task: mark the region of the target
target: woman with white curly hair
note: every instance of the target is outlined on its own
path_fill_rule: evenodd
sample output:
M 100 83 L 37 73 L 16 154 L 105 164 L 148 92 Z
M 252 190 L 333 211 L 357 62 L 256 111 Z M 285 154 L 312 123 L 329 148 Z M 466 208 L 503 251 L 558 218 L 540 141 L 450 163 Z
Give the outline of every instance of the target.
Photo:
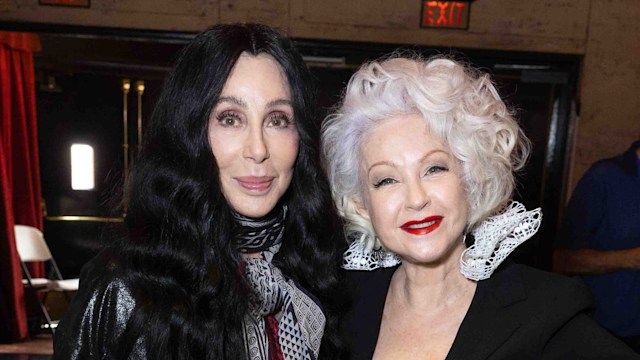
M 515 184 L 514 173 L 523 167 L 529 152 L 529 143 L 511 112 L 502 101 L 489 76 L 448 58 L 393 57 L 365 64 L 351 78 L 339 108 L 323 124 L 323 149 L 334 200 L 347 225 L 346 236 L 351 245 L 345 255 L 343 268 L 348 269 L 354 300 L 346 331 L 351 335 L 352 359 L 527 359 L 638 358 L 632 352 L 588 317 L 592 302 L 589 292 L 580 281 L 503 261 L 520 244 L 536 233 L 542 217 L 540 209 L 527 211 L 522 204 L 510 200 Z

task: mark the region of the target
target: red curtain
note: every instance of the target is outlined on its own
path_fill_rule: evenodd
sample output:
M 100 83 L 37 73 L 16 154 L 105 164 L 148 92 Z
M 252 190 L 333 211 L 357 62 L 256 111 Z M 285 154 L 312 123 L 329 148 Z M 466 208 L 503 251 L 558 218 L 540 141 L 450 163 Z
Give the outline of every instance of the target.
M 0 311 L 0 342 L 13 342 L 22 340 L 28 336 L 22 282 L 22 273 L 16 247 L 13 227 L 15 223 L 30 225 L 42 229 L 43 225 L 41 207 L 42 203 L 38 153 L 33 52 L 41 50 L 37 35 L 24 33 L 0 32 L 0 194 L 2 198 L 0 205 Z M 41 276 L 44 272 L 41 265 L 33 271 Z

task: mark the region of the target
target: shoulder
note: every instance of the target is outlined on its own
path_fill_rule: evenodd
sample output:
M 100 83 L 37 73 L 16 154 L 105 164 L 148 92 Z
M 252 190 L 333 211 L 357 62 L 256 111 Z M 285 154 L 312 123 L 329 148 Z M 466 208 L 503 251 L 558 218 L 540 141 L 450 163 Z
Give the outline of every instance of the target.
M 625 164 L 623 156 L 618 156 L 610 158 L 604 159 L 597 161 L 590 166 L 583 177 L 588 180 L 598 180 L 606 179 L 612 176 L 617 175 L 624 175 L 626 171 Z
M 577 278 L 571 278 L 506 261 L 489 279 L 480 281 L 472 304 L 461 326 L 452 350 L 453 358 L 466 358 L 469 353 L 478 354 L 477 358 L 504 359 L 581 359 L 585 358 L 622 359 L 629 358 L 614 356 L 627 351 L 611 335 L 597 325 L 587 314 L 592 306 L 591 297 L 585 285 Z
M 516 272 L 520 277 L 525 291 L 528 297 L 539 299 L 543 298 L 556 300 L 555 306 L 564 305 L 570 305 L 577 310 L 590 308 L 593 304 L 592 296 L 589 290 L 582 280 L 578 277 L 571 277 L 537 269 L 529 266 L 517 264 L 511 264 L 511 271 Z
M 511 271 L 515 272 L 520 275 L 528 289 L 535 290 L 544 291 L 561 289 L 581 291 L 582 290 L 588 291 L 586 287 L 578 277 L 571 277 L 542 270 L 525 265 L 517 264 L 511 264 Z
M 118 270 L 105 254 L 100 254 L 84 266 L 82 270 L 79 289 L 61 321 L 58 327 L 54 341 L 54 348 L 56 355 L 74 359 L 99 355 L 109 359 L 108 352 L 123 332 L 135 306 L 134 297 L 123 276 L 120 276 Z
M 593 301 L 590 291 L 580 278 L 561 275 L 514 263 L 506 263 L 484 283 L 480 285 L 485 293 L 491 293 L 491 298 L 514 310 L 537 314 L 537 318 L 541 319 L 548 318 L 552 321 L 561 321 L 578 313 L 589 312 L 593 309 Z
M 104 300 L 111 300 L 133 302 L 133 298 L 131 290 L 126 281 L 126 280 L 117 264 L 108 253 L 104 253 L 99 254 L 83 267 L 80 278 L 80 285 L 77 297 L 81 298 L 88 295 L 92 297 L 101 296 L 108 297 Z
M 527 299 L 523 302 L 524 312 L 528 313 L 527 321 L 523 322 L 519 339 L 521 344 L 528 340 L 537 339 L 531 353 L 539 352 L 538 358 L 545 359 L 573 359 L 592 358 L 615 359 L 638 359 L 638 357 L 620 341 L 599 325 L 589 316 L 593 309 L 594 304 L 590 291 L 580 278 L 560 275 L 521 265 L 512 265 L 512 271 L 518 272 L 521 277 L 524 288 L 527 294 Z

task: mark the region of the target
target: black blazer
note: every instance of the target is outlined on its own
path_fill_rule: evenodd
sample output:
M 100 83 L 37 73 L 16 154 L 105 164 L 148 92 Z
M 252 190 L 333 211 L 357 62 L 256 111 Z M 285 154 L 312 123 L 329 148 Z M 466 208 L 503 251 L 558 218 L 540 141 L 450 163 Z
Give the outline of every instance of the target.
M 591 295 L 581 280 L 562 276 L 507 262 L 488 279 L 479 282 L 473 300 L 456 336 L 447 358 L 468 360 L 481 359 L 640 359 L 640 357 L 607 331 L 596 324 L 587 314 L 593 306 Z M 371 359 L 376 346 L 386 295 L 395 267 L 371 271 L 348 271 L 348 279 L 353 298 L 353 306 L 346 320 L 346 329 L 351 345 L 352 359 Z

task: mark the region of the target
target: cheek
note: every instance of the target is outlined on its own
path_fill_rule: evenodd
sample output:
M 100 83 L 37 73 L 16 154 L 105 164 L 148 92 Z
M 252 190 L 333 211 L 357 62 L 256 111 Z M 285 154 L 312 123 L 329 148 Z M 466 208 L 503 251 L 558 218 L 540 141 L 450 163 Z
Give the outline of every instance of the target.
M 295 164 L 299 149 L 299 145 L 298 136 L 296 132 L 295 136 L 287 137 L 281 141 L 276 145 L 277 153 L 277 159 L 278 165 L 281 169 L 283 171 L 293 172 L 293 168 Z
M 449 186 L 440 193 L 444 195 L 441 201 L 448 205 L 450 209 L 456 213 L 460 222 L 466 223 L 468 218 L 468 209 L 469 207 L 466 194 L 461 184 L 457 184 L 457 186 Z M 452 184 L 456 184 L 452 182 Z
M 467 206 L 467 197 L 462 183 L 460 181 L 456 182 L 452 182 L 452 187 L 449 192 L 452 196 L 451 202 L 455 204 L 463 211 L 466 212 Z
M 211 139 L 211 147 L 213 154 L 217 167 L 221 170 L 225 169 L 232 161 L 230 161 L 231 156 L 230 155 L 230 149 L 225 146 L 224 142 L 219 142 L 221 141 L 215 139 Z
M 367 194 L 366 204 L 371 222 L 377 233 L 383 232 L 388 228 L 393 227 L 393 223 L 397 216 L 399 206 L 398 196 L 391 193 L 387 193 L 379 192 L 380 193 Z
M 209 143 L 218 168 L 222 170 L 228 167 L 237 161 L 237 156 L 240 152 L 240 148 L 242 141 L 239 137 L 234 134 L 229 132 L 225 132 L 218 128 L 215 128 L 209 131 Z

